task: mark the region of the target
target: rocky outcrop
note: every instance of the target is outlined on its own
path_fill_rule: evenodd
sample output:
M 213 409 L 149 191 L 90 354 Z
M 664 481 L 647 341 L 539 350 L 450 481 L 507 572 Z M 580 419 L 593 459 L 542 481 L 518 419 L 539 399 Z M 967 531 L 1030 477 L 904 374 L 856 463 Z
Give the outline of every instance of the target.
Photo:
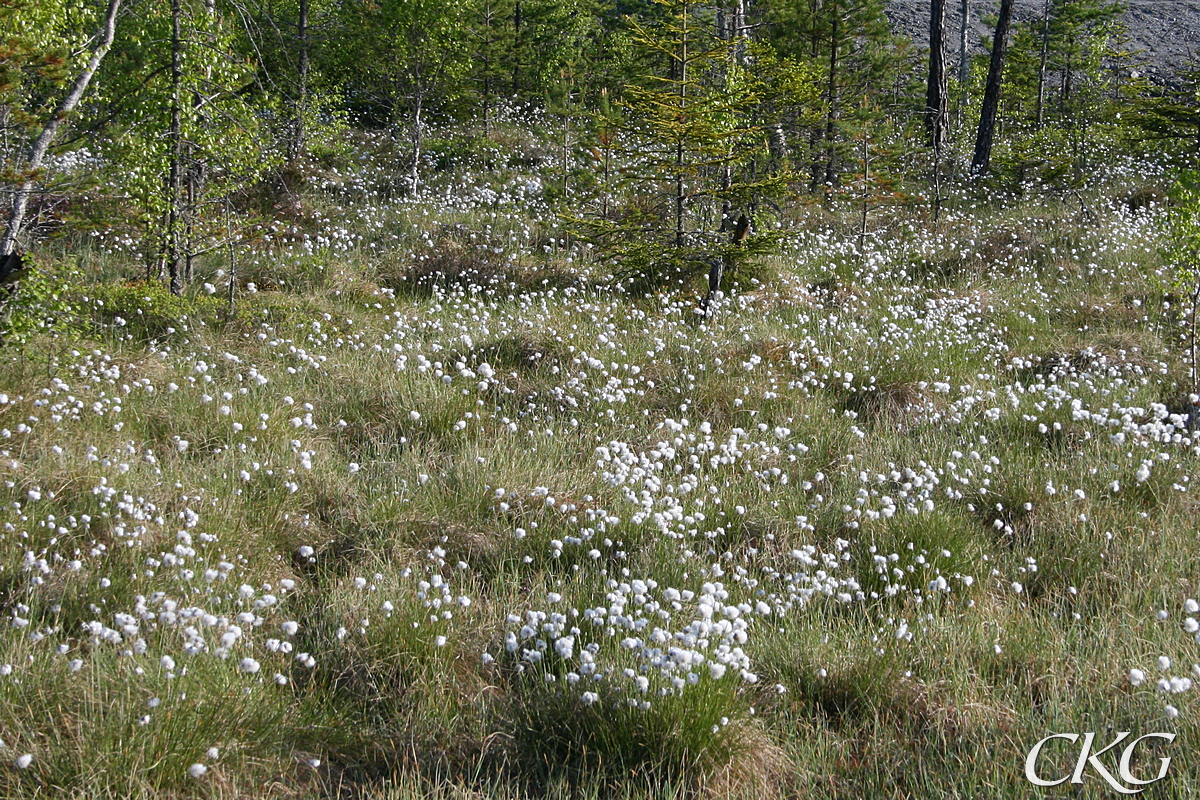
M 1169 82 L 1178 69 L 1200 57 L 1200 0 L 1125 0 L 1125 17 L 1130 47 L 1135 53 L 1136 69 L 1144 72 L 1157 82 Z M 927 47 L 929 0 L 887 0 L 887 13 L 895 30 L 908 36 L 920 47 Z M 968 39 L 972 54 L 985 52 L 984 43 L 992 32 L 984 22 L 985 17 L 994 17 L 999 0 L 971 0 L 972 29 Z M 948 0 L 947 25 L 950 64 L 956 64 L 958 35 L 961 23 L 959 0 Z M 1019 23 L 1038 17 L 1043 7 L 1043 0 L 1017 0 L 1014 11 L 1014 22 Z

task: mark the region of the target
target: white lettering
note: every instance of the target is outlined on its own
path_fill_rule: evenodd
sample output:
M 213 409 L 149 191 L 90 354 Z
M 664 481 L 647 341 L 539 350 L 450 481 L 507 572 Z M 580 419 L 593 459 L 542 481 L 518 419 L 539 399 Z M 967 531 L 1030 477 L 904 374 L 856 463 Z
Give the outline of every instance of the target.
M 1047 736 L 1034 745 L 1025 759 L 1025 776 L 1032 784 L 1042 787 L 1054 787 L 1069 781 L 1073 784 L 1083 784 L 1083 772 L 1090 766 L 1109 786 L 1119 793 L 1128 795 L 1141 793 L 1143 787 L 1165 778 L 1171 761 L 1171 757 L 1162 757 L 1157 775 L 1150 779 L 1139 779 L 1132 773 L 1131 764 L 1134 750 L 1139 743 L 1147 739 L 1162 739 L 1169 743 L 1175 741 L 1176 733 L 1152 733 L 1141 736 L 1126 745 L 1119 760 L 1118 772 L 1125 785 L 1116 778 L 1099 759 L 1101 755 L 1117 747 L 1130 736 L 1130 732 L 1117 732 L 1116 738 L 1104 748 L 1093 751 L 1096 736 L 1094 732 L 1084 732 L 1081 750 L 1073 774 L 1049 781 L 1037 773 L 1037 762 L 1045 745 L 1053 739 L 1064 739 L 1073 743 L 1080 741 L 1081 733 L 1058 733 Z
M 1165 777 L 1171 760 L 1168 756 L 1160 759 L 1160 768 L 1158 774 L 1155 778 L 1147 780 L 1139 780 L 1132 773 L 1130 769 L 1130 762 L 1134 747 L 1142 740 L 1152 738 L 1164 739 L 1168 742 L 1173 742 L 1176 737 L 1176 733 L 1150 733 L 1135 740 L 1124 750 L 1119 763 L 1119 772 L 1123 780 L 1130 784 L 1139 785 L 1149 785 Z
M 1092 731 L 1084 734 L 1084 743 L 1074 772 L 1071 779 L 1071 784 L 1082 784 L 1082 773 L 1088 764 L 1117 791 L 1124 794 L 1134 794 L 1140 792 L 1140 789 L 1129 789 L 1121 785 L 1098 758 L 1102 754 L 1114 748 L 1130 735 L 1130 732 L 1120 732 L 1115 740 L 1106 747 L 1088 755 L 1096 736 Z
M 1053 781 L 1041 779 L 1036 772 L 1036 763 L 1042 748 L 1048 741 L 1059 738 L 1068 740 L 1073 743 L 1079 740 L 1079 733 L 1060 733 L 1050 735 L 1036 743 L 1027 756 L 1025 763 L 1025 774 L 1027 779 L 1035 785 L 1045 787 L 1052 787 L 1063 783 L 1068 780 L 1069 775 Z

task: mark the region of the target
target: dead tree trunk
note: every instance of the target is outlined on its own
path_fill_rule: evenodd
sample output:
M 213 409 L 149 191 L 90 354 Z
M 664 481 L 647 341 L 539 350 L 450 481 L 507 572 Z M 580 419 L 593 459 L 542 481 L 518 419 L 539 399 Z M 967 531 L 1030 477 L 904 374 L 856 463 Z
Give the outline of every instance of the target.
M 296 103 L 293 135 L 289 150 L 289 160 L 293 166 L 303 157 L 306 148 L 308 92 L 310 65 L 308 26 L 308 0 L 299 0 L 297 28 L 298 47 L 299 47 L 297 99 Z
M 835 7 L 831 22 L 829 63 L 828 64 L 828 85 L 827 89 L 829 104 L 827 115 L 825 132 L 826 158 L 824 181 L 827 186 L 832 186 L 835 182 L 837 166 L 837 152 L 835 144 L 837 124 L 839 117 L 839 97 L 838 74 L 840 42 L 840 10 Z
M 1040 130 L 1044 123 L 1044 110 L 1046 75 L 1049 49 L 1050 0 L 1045 0 L 1042 23 L 1040 57 L 1037 82 L 1036 115 L 1036 128 Z
M 171 81 L 172 90 L 170 131 L 171 153 L 168 183 L 169 198 L 167 244 L 169 291 L 175 295 L 181 294 L 183 286 L 180 258 L 181 249 L 179 226 L 181 215 L 182 160 L 183 156 L 181 95 L 182 89 L 182 52 L 181 21 L 182 13 L 181 0 L 172 0 L 171 6 L 172 22 L 172 48 Z
M 945 0 L 931 0 L 930 21 L 930 50 L 925 113 L 925 126 L 929 145 L 939 151 L 945 140 L 947 100 L 947 76 L 945 66 Z
M 1008 29 L 1010 24 L 1014 0 L 1001 0 L 999 16 L 995 31 L 989 69 L 971 169 L 972 174 L 983 174 L 988 171 L 1001 89 L 1003 68 L 1006 54 Z
M 724 274 L 731 265 L 732 256 L 728 253 L 714 259 L 710 268 L 708 279 L 709 290 L 707 295 L 701 303 L 702 317 L 708 319 L 711 302 L 720 290 Z M 735 246 L 742 246 L 750 231 L 750 220 L 745 214 L 741 214 L 738 218 L 735 228 L 731 237 L 731 243 Z
M 411 129 L 411 138 L 413 151 L 408 182 L 408 187 L 410 195 L 416 195 L 420 187 L 420 164 L 422 156 L 422 147 L 423 139 L 422 134 L 424 95 L 423 87 L 418 85 L 414 98 L 414 112 Z
M 970 8 L 970 0 L 961 0 L 961 21 L 959 43 L 959 55 L 958 76 L 960 84 L 965 85 L 969 77 L 970 65 L 967 53 L 968 47 Z

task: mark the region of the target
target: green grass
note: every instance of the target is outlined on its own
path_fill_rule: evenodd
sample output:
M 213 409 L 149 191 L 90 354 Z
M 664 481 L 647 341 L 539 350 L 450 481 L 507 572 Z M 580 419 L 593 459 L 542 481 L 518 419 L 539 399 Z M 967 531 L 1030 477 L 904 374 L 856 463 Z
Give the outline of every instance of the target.
M 1193 692 L 1159 693 L 1158 677 L 1189 677 L 1200 656 L 1184 603 L 1200 593 L 1193 433 L 1162 427 L 1187 393 L 1180 319 L 1164 307 L 1157 225 L 1106 217 L 1091 225 L 1044 199 L 987 207 L 962 194 L 938 231 L 902 224 L 856 253 L 852 227 L 836 208 L 794 230 L 752 291 L 739 291 L 703 323 L 687 291 L 632 298 L 606 288 L 584 249 L 564 250 L 546 208 L 356 202 L 311 190 L 303 202 L 310 234 L 344 226 L 363 239 L 309 250 L 275 241 L 247 254 L 234 314 L 202 290 L 178 299 L 136 282 L 137 262 L 61 238 L 62 265 L 103 263 L 103 280 L 62 286 L 74 309 L 22 345 L 0 349 L 0 665 L 0 793 L 7 797 L 586 797 L 1044 797 L 1023 779 L 1024 753 L 1050 732 L 1176 731 L 1171 773 L 1148 794 L 1184 798 L 1199 785 Z M 446 183 L 481 144 L 438 146 Z M 202 263 L 197 284 L 220 283 L 215 256 Z M 1069 770 L 1071 755 L 1054 750 L 1042 773 Z M 474 269 L 500 277 L 483 289 L 462 277 Z M 1108 796 L 1092 773 L 1075 796 Z M 431 259 L 452 276 L 418 282 Z M 539 164 L 510 159 L 504 180 Z

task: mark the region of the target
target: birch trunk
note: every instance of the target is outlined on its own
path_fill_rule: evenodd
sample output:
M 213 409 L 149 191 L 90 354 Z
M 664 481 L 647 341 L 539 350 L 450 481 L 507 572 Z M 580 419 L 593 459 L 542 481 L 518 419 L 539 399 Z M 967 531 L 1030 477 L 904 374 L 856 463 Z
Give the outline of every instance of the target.
M 115 26 L 122 0 L 110 0 L 104 18 L 95 36 L 96 42 L 87 63 L 71 84 L 69 89 L 30 148 L 26 166 L 26 177 L 14 193 L 13 206 L 3 236 L 0 240 L 0 284 L 7 283 L 12 272 L 5 266 L 13 260 L 6 258 L 16 250 L 17 238 L 21 230 L 35 182 L 34 175 L 40 168 L 47 152 L 66 118 L 77 106 L 105 55 L 111 46 L 115 33 Z

